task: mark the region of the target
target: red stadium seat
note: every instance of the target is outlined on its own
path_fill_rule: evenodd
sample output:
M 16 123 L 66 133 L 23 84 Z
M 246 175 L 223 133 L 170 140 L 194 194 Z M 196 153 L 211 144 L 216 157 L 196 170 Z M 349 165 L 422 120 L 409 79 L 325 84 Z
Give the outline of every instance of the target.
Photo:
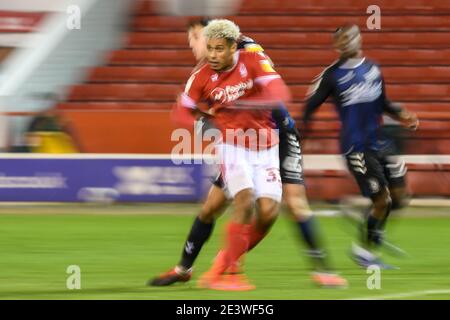
M 379 3 L 372 0 L 343 0 L 339 1 L 327 0 L 308 0 L 296 1 L 274 0 L 244 0 L 240 10 L 240 14 L 248 15 L 269 14 L 318 14 L 322 15 L 347 14 L 361 14 L 361 12 L 365 12 L 368 6 Z M 382 6 L 384 13 L 411 14 L 433 14 L 436 12 L 447 15 L 450 11 L 450 6 L 448 2 L 444 0 L 396 0 L 394 1 L 384 1 Z M 137 15 L 155 14 L 156 5 L 160 0 L 139 0 L 135 6 L 135 11 Z
M 85 84 L 73 86 L 68 99 L 71 101 L 147 101 L 173 101 L 177 94 L 180 90 L 180 86 L 169 84 Z
M 323 15 L 330 14 L 353 14 L 367 11 L 367 7 L 374 4 L 372 0 L 344 0 L 340 1 L 324 0 L 292 1 L 274 0 L 266 0 L 262 1 L 256 0 L 244 0 L 239 13 L 246 14 L 269 13 L 319 13 Z M 402 12 L 407 13 L 422 14 L 438 12 L 447 14 L 450 10 L 449 2 L 437 0 L 396 0 L 394 1 L 385 1 L 382 6 L 385 13 L 397 13 Z
M 59 103 L 57 107 L 58 110 L 88 111 L 104 111 L 125 110 L 130 112 L 141 111 L 151 112 L 168 111 L 172 110 L 173 102 L 122 102 L 118 101 L 110 102 L 106 102 L 67 102 Z
M 192 71 L 192 67 L 188 66 L 183 67 L 179 66 L 170 66 L 163 68 L 156 66 L 107 66 L 92 69 L 88 79 L 89 81 L 98 83 L 107 82 L 162 83 L 184 83 Z M 450 82 L 450 67 L 384 67 L 382 70 L 387 83 L 423 83 Z M 287 67 L 281 66 L 276 69 L 287 83 L 298 83 L 309 84 L 319 74 L 323 71 L 324 67 Z
M 196 63 L 191 50 L 186 49 L 184 50 L 118 50 L 111 53 L 108 58 L 113 65 L 144 65 L 167 66 L 192 66 Z
M 446 48 L 450 42 L 450 32 L 365 32 L 363 35 L 365 48 L 369 49 L 380 48 L 407 48 L 411 47 L 418 48 Z M 246 35 L 258 40 L 266 48 L 281 48 L 286 49 L 315 48 L 332 49 L 330 32 L 250 32 Z M 153 32 L 132 32 L 127 35 L 128 48 L 186 48 L 187 45 L 186 32 L 181 32 L 159 33 Z
M 114 51 L 107 57 L 111 65 L 142 65 L 165 66 L 187 66 L 192 67 L 195 63 L 191 50 L 187 49 L 180 50 L 158 49 L 152 50 L 120 50 Z M 370 49 L 364 51 L 366 55 L 384 66 L 390 65 L 399 66 L 409 65 L 412 66 L 433 65 L 448 66 L 450 63 L 450 49 L 429 50 L 421 49 L 403 49 L 399 50 L 383 49 Z M 288 50 L 276 49 L 268 49 L 266 51 L 274 62 L 276 66 L 319 66 L 324 67 L 330 64 L 337 58 L 337 54 L 333 50 L 301 49 L 292 49 Z
M 244 32 L 261 31 L 325 31 L 330 32 L 335 30 L 337 26 L 349 23 L 353 23 L 362 27 L 366 27 L 367 15 L 361 15 L 366 11 L 361 11 L 358 16 L 341 16 L 337 15 L 315 16 L 300 15 L 291 13 L 281 18 L 277 15 L 255 16 L 231 16 L 226 18 L 233 20 Z M 382 23 L 382 29 L 386 31 L 397 30 L 405 31 L 409 30 L 432 31 L 449 31 L 450 27 L 450 21 L 447 16 L 428 16 L 406 15 L 400 19 L 396 16 L 383 16 Z M 135 18 L 132 24 L 134 30 L 139 31 L 162 31 L 169 32 L 178 31 L 185 32 L 188 23 L 197 17 L 160 16 L 148 15 L 142 15 Z M 262 19 L 264 23 L 260 23 Z
M 182 85 L 166 84 L 84 84 L 82 85 L 77 85 L 73 87 L 69 96 L 69 100 L 74 101 L 95 101 L 110 100 L 133 101 L 145 100 L 150 101 L 154 100 L 161 101 L 173 101 L 182 88 Z M 389 95 L 394 101 L 450 101 L 450 87 L 447 85 L 417 85 L 387 85 L 387 91 Z M 295 101 L 304 101 L 309 85 L 290 85 Z
M 192 67 L 171 67 L 163 68 L 156 66 L 109 66 L 104 67 L 99 67 L 92 69 L 88 79 L 91 82 L 103 83 L 112 82 L 119 82 L 124 83 L 128 82 L 139 83 L 184 83 L 189 76 L 192 70 Z

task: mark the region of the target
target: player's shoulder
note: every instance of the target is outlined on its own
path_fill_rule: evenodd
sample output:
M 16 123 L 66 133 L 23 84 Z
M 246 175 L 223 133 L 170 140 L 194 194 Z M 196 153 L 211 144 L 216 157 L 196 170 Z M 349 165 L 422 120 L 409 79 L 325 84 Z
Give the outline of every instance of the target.
M 208 82 L 211 77 L 212 73 L 211 69 L 210 69 L 208 64 L 207 63 L 199 67 L 196 70 L 194 69 L 189 78 L 187 82 L 186 81 L 185 92 L 189 91 L 193 88 L 199 89 L 205 86 Z
M 267 57 L 264 53 L 260 52 L 244 51 L 239 51 L 239 60 L 244 61 L 252 62 L 253 61 L 258 61 L 262 60 L 267 59 Z
M 264 50 L 261 45 L 260 45 L 253 39 L 245 35 L 241 34 L 237 42 L 238 48 L 240 50 L 242 50 L 248 52 L 264 52 Z
M 261 72 L 273 74 L 276 72 L 273 67 L 272 61 L 262 52 L 249 52 L 239 51 L 239 62 L 244 64 L 248 69 L 253 70 L 259 74 Z
M 199 66 L 196 67 L 191 74 L 191 78 L 202 79 L 208 78 L 210 76 L 214 73 L 212 69 L 210 67 L 208 63 L 204 63 L 203 65 Z
M 318 80 L 322 80 L 320 79 L 331 77 L 334 71 L 338 68 L 341 63 L 341 61 L 340 60 L 336 60 L 326 67 L 314 78 L 313 82 L 315 82 Z
M 343 64 L 343 60 L 337 59 L 323 69 L 323 73 L 327 73 L 330 74 L 335 71 Z
M 272 65 L 271 61 L 268 60 L 266 55 L 264 53 L 258 52 L 239 51 L 239 62 L 252 69 L 257 68 L 260 66 L 265 70 L 267 69 L 267 72 L 273 72 Z
M 367 65 L 380 67 L 379 63 L 369 58 L 365 57 L 364 56 L 364 60 L 363 64 Z

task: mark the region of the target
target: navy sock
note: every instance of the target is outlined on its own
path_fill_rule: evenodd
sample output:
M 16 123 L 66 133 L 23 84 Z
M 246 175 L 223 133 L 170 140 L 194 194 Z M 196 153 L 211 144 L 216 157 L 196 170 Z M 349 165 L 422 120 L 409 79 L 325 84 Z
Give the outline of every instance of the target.
M 180 265 L 186 269 L 190 269 L 194 263 L 201 249 L 204 244 L 209 238 L 212 232 L 215 223 L 205 223 L 201 221 L 197 216 L 192 226 L 189 234 L 184 246 L 181 260 L 179 265 Z
M 305 221 L 297 221 L 303 239 L 308 247 L 308 256 L 312 259 L 314 267 L 317 269 L 330 269 L 326 260 L 326 254 L 322 247 L 321 240 L 319 236 L 318 229 L 315 217 L 311 216 Z
M 308 220 L 302 221 L 298 221 L 298 223 L 303 239 L 311 251 L 312 250 L 317 250 L 319 249 L 319 245 L 316 232 L 315 220 L 313 216 L 312 216 L 307 219 Z

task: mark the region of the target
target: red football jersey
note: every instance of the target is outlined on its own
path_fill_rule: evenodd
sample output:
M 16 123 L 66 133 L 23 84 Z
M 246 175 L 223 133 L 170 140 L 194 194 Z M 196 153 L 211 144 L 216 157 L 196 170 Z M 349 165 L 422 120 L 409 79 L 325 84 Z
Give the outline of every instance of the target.
M 226 136 L 240 128 L 243 133 L 256 132 L 257 141 L 251 134 L 247 135 L 244 145 L 248 148 L 255 147 L 259 149 L 270 147 L 278 143 L 278 138 L 274 131 L 275 125 L 272 119 L 271 110 L 254 108 L 251 106 L 261 105 L 261 102 L 269 100 L 274 97 L 268 97 L 264 86 L 273 80 L 282 78 L 273 68 L 271 63 L 264 54 L 251 52 L 237 51 L 235 54 L 233 67 L 227 71 L 217 72 L 211 69 L 208 63 L 191 75 L 186 85 L 185 90 L 181 97 L 180 102 L 182 106 L 194 109 L 199 102 L 207 102 L 210 108 L 210 113 L 214 115 L 214 123 L 221 131 L 226 143 L 240 143 L 239 139 L 229 140 Z M 241 102 L 246 106 L 239 105 Z

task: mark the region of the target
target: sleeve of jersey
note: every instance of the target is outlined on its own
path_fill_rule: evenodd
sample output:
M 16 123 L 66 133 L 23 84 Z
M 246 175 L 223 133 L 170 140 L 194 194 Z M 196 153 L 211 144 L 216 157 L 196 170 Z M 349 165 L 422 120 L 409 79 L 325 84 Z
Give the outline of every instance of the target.
M 317 109 L 321 106 L 332 92 L 332 87 L 330 77 L 327 71 L 322 72 L 314 81 L 307 93 L 307 100 L 305 109 L 303 117 L 303 122 L 305 126 L 308 123 L 312 115 L 315 111 Z
M 254 42 L 250 42 L 252 43 L 245 43 L 244 46 L 244 50 L 247 52 L 251 52 L 255 53 L 264 52 L 264 50 L 261 45 L 258 44 Z
M 186 85 L 183 93 L 178 97 L 177 102 L 173 107 L 171 116 L 172 120 L 175 124 L 179 126 L 188 128 L 192 128 L 196 119 L 194 115 L 197 108 L 197 104 L 200 100 L 202 91 L 198 75 L 198 72 L 195 72 L 189 79 Z
M 402 107 L 398 104 L 394 103 L 388 99 L 386 92 L 385 85 L 384 77 L 382 77 L 382 87 L 383 107 L 383 111 L 395 117 L 397 117 L 402 111 Z
M 240 38 L 238 40 L 238 49 L 243 49 L 247 52 L 263 52 L 264 50 L 259 44 L 255 42 L 255 40 L 247 36 L 241 34 Z
M 265 53 L 264 48 L 253 40 L 254 39 L 246 38 L 252 41 L 243 41 L 242 43 L 242 47 L 246 52 L 257 53 L 262 53 L 270 63 L 273 68 L 274 64 L 271 58 Z
M 264 53 L 255 53 L 254 68 L 254 80 L 255 84 L 259 86 L 263 92 L 265 96 L 269 97 L 271 101 L 272 100 L 280 101 L 285 103 L 291 100 L 291 94 L 289 89 L 281 77 L 274 69 L 271 61 L 267 57 Z

